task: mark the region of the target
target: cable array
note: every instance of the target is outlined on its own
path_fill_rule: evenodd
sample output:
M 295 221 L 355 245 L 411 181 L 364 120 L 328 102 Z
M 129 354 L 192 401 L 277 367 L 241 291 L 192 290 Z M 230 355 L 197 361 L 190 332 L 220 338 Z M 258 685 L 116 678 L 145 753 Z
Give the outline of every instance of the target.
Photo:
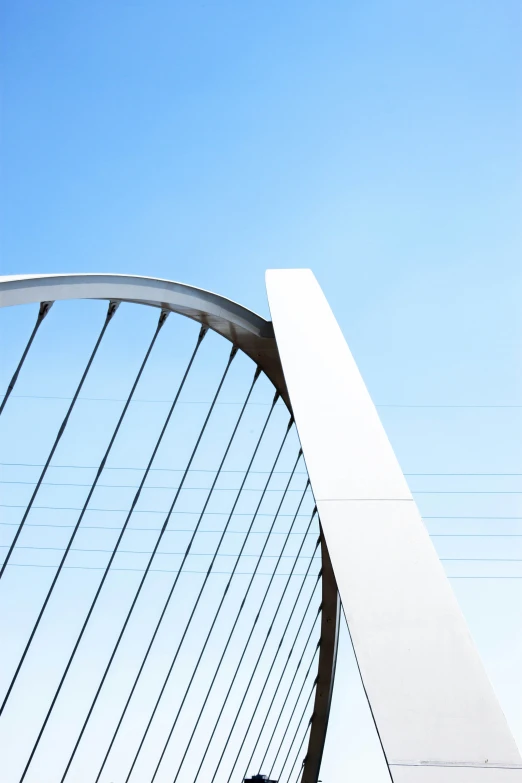
M 0 530 L 15 532 L 2 547 L 7 553 L 3 561 L 0 617 L 14 643 L 3 678 L 0 735 L 12 722 L 21 737 L 12 747 L 5 771 L 9 782 L 37 781 L 43 758 L 51 759 L 53 780 L 72 781 L 81 767 L 94 783 L 110 783 L 112 779 L 157 781 L 232 780 L 257 757 L 270 750 L 297 716 L 290 714 L 298 677 L 311 650 L 317 661 L 317 625 L 320 614 L 321 564 L 318 517 L 293 423 L 256 366 L 239 409 L 220 406 L 225 389 L 251 372 L 251 363 L 236 370 L 236 347 L 225 357 L 206 410 L 189 418 L 179 407 L 187 388 L 206 375 L 207 341 L 211 342 L 212 360 L 218 357 L 216 341 L 202 327 L 166 410 L 154 411 L 156 436 L 145 439 L 131 410 L 138 386 L 150 375 L 167 315 L 162 310 L 115 420 L 103 419 L 103 427 L 75 413 L 82 386 L 105 378 L 98 350 L 117 307 L 112 303 L 45 460 L 10 457 L 2 451 L 2 470 L 37 469 L 36 481 L 2 475 L 2 492 L 30 489 L 28 503 L 1 503 L 5 512 L 22 517 L 3 519 Z M 100 460 L 90 463 L 88 481 L 53 481 L 49 471 L 83 469 L 72 459 L 63 458 L 72 445 L 88 438 L 90 428 L 99 430 Z M 131 482 L 114 483 L 105 478 L 122 447 L 133 449 L 134 439 L 141 457 Z M 28 598 L 24 624 L 9 627 L 9 602 L 21 583 Z M 28 686 L 35 694 L 30 723 L 25 720 L 24 701 Z M 151 482 L 151 477 L 165 470 L 176 477 L 172 483 Z M 115 509 L 100 500 L 108 490 L 120 494 Z M 165 467 L 165 455 L 177 460 L 184 453 L 184 468 Z M 58 560 L 31 563 L 20 559 L 28 553 Z M 62 608 L 75 594 L 73 622 Z M 313 687 L 314 672 L 305 673 L 309 687 Z

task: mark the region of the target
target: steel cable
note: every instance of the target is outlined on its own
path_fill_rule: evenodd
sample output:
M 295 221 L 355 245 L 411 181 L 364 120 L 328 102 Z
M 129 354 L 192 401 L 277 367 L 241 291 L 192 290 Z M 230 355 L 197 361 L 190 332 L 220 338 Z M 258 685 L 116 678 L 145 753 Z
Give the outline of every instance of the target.
M 313 589 L 297 630 L 295 634 L 294 639 L 278 681 L 273 693 L 272 698 L 267 710 L 256 741 L 247 764 L 243 778 L 246 778 L 247 773 L 259 743 L 269 716 L 278 693 L 296 644 L 316 590 L 319 583 L 319 576 Z M 321 605 L 316 615 L 314 616 L 312 625 L 304 647 L 303 654 L 311 637 L 318 616 L 321 611 Z M 306 575 L 303 584 L 303 586 L 306 580 Z M 257 704 L 254 713 L 258 706 Z M 262 761 L 260 767 L 262 767 Z
M 144 484 L 148 476 L 150 468 L 156 456 L 175 409 L 178 400 L 207 329 L 203 327 L 200 331 L 197 342 L 178 388 L 177 392 L 166 417 L 137 491 L 115 544 L 112 550 L 108 550 L 111 554 L 82 626 L 56 690 L 43 726 L 44 729 L 64 683 L 91 616 L 93 612 L 102 589 L 130 520 L 141 493 Z M 160 321 L 153 342 L 165 320 L 160 317 Z M 74 551 L 70 544 L 67 551 Z M 154 343 L 150 343 L 149 354 Z
M 308 680 L 308 676 L 312 667 L 316 655 L 321 645 L 321 639 L 319 639 L 308 668 L 303 679 L 301 687 L 299 691 L 282 737 L 275 756 L 268 774 L 269 779 L 270 778 L 277 761 L 277 759 L 282 748 L 296 710 L 304 690 L 306 684 Z M 282 716 L 284 708 L 284 705 L 278 719 L 278 723 Z M 312 694 L 316 684 L 315 680 L 311 692 Z M 307 704 L 310 698 L 308 697 Z M 271 737 L 270 744 L 271 742 L 273 737 Z
M 310 639 L 314 630 L 317 619 L 322 609 L 322 605 L 320 605 L 316 618 L 315 618 L 304 646 L 302 652 L 301 656 L 296 666 L 292 679 L 288 688 L 271 735 L 260 763 L 259 768 L 262 768 L 276 732 L 283 714 L 293 686 L 307 650 Z M 319 642 L 314 649 L 311 662 L 308 670 L 305 676 L 305 682 L 318 649 Z
M 88 373 L 96 355 L 107 328 L 119 304 L 112 301 L 109 304 L 107 314 L 101 330 L 75 392 L 66 414 L 61 424 L 48 457 L 45 463 L 22 518 L 8 552 L 0 569 L 0 579 L 2 578 L 9 561 L 33 504 L 51 461 L 66 427 L 71 414 Z M 0 715 L 1 715 L 5 705 L 5 700 L 0 709 Z
M 102 473 L 107 459 L 120 429 L 135 390 L 139 382 L 155 343 L 168 315 L 167 311 L 162 310 L 156 328 L 129 393 L 127 400 L 119 417 L 106 450 L 100 464 L 91 488 L 84 503 L 83 507 L 54 577 L 19 663 L 2 706 L 3 711 L 22 665 L 52 594 L 86 510 L 97 484 L 98 480 Z M 32 749 L 30 755 L 20 779 L 20 783 L 24 780 L 49 719 L 63 681 L 63 677 L 57 691 L 50 706 Z
M 227 748 L 247 695 L 254 678 L 256 672 L 272 630 L 273 626 L 283 602 L 284 598 L 303 546 L 306 541 L 306 536 L 304 536 L 302 541 L 291 571 L 288 577 L 276 608 L 273 619 L 266 635 L 264 641 L 248 682 L 231 728 L 223 749 L 215 771 L 211 781 L 213 783 Z M 310 529 L 312 522 L 318 509 L 315 507 L 306 532 Z
M 301 457 L 300 451 L 273 519 L 272 524 L 262 548 L 261 553 L 257 556 L 257 561 L 244 594 L 217 666 L 210 684 L 207 690 L 204 701 L 186 747 L 174 780 L 176 781 L 189 749 L 221 666 L 234 632 L 243 610 L 247 598 L 261 562 L 272 530 L 277 520 L 290 484 L 295 474 L 295 470 Z M 151 782 L 154 780 L 169 743 L 183 705 L 195 675 L 194 671 L 169 734 Z M 230 578 L 210 630 L 198 660 L 197 666 L 203 655 L 207 643 L 220 611 L 231 582 Z M 235 562 L 231 577 L 234 575 L 247 542 L 256 517 L 254 516 Z M 307 482 L 297 510 L 298 512 L 308 488 Z M 281 448 L 274 463 L 274 469 L 281 453 Z M 277 569 L 282 555 L 279 555 L 275 568 Z M 262 501 L 261 497 L 256 512 L 259 510 Z M 267 481 L 268 486 L 272 473 Z
M 280 557 L 277 562 L 251 628 L 233 676 L 217 718 L 215 722 L 197 771 L 194 779 L 194 783 L 198 777 L 211 744 L 216 730 L 238 674 L 243 660 L 248 648 L 256 627 L 257 623 L 273 582 L 280 559 Z M 278 612 L 297 562 L 303 545 L 306 540 L 308 531 L 317 512 L 315 506 L 293 566 L 288 578 L 265 639 L 263 650 L 270 634 Z M 299 506 L 294 517 L 292 524 L 283 544 L 280 554 L 282 556 L 297 516 L 300 506 Z M 252 680 L 251 678 L 244 695 L 233 725 L 227 740 L 227 745 L 230 738 L 249 687 Z M 226 749 L 226 744 L 219 761 L 220 764 Z M 215 773 L 217 774 L 219 763 Z M 306 485 L 309 486 L 309 480 Z M 299 456 L 303 453 L 300 451 Z M 256 666 L 259 661 L 259 657 Z
M 161 529 L 129 609 L 94 697 L 61 779 L 61 783 L 65 780 L 84 733 L 118 649 L 152 564 L 170 519 L 170 515 L 177 501 L 182 489 L 191 464 L 196 454 L 219 395 L 233 360 L 239 350 L 234 346 L 231 351 L 224 371 L 189 459 L 186 469 L 171 505 L 169 512 Z M 246 407 L 246 402 L 238 418 L 227 448 L 227 453 Z M 247 400 L 259 375 L 257 369 L 248 394 Z M 187 550 L 187 555 L 196 534 L 195 530 Z M 181 572 L 180 568 L 176 580 Z
M 293 745 L 301 727 L 312 696 L 315 690 L 317 679 L 315 679 L 301 715 L 298 722 L 296 730 L 293 736 L 285 759 L 277 779 L 280 781 L 285 767 L 288 761 Z M 298 756 L 307 734 L 312 718 L 311 717 L 307 724 L 305 734 L 298 751 L 297 756 Z
M 96 779 L 98 781 L 105 765 L 141 675 L 168 607 L 184 565 L 189 554 L 196 535 L 200 531 L 199 527 L 203 519 L 212 494 L 213 486 L 209 492 L 195 527 L 187 548 L 184 553 L 182 561 L 173 584 L 168 595 L 139 669 L 106 753 Z M 239 416 L 215 477 L 214 484 L 217 482 L 234 438 L 244 413 L 255 383 L 260 373 L 258 368 L 244 404 Z M 276 393 L 272 406 L 266 419 L 250 462 L 252 464 L 272 414 L 278 398 Z M 232 518 L 237 500 L 236 500 L 230 513 L 228 523 Z M 221 541 L 227 529 L 228 522 L 221 534 Z M 245 480 L 249 472 L 245 473 Z M 213 564 L 216 554 L 214 553 Z
M 17 381 L 18 377 L 34 339 L 40 327 L 40 326 L 53 304 L 53 301 L 45 301 L 40 303 L 39 311 L 36 322 L 16 369 L 7 388 L 6 392 L 0 405 L 0 415 L 1 415 Z
M 190 625 L 215 559 L 214 558 L 207 572 L 202 588 L 201 588 L 186 625 L 170 665 L 163 684 L 137 750 L 126 778 L 125 783 L 129 781 L 155 715 L 166 688 L 172 672 Z M 253 463 L 261 442 L 271 414 L 279 397 L 278 391 L 274 397 L 269 416 L 266 420 L 255 449 L 248 466 L 243 480 L 243 484 L 246 482 L 250 468 Z M 227 523 L 219 541 L 216 553 L 223 539 L 233 515 L 236 506 L 241 495 L 241 488 L 240 488 L 228 517 Z M 291 418 L 286 429 L 285 434 L 279 448 L 274 464 L 276 465 L 293 423 L 293 419 Z M 258 510 L 264 497 L 264 493 L 258 504 L 257 509 Z M 268 485 L 270 477 L 265 484 L 265 490 Z
M 288 774 L 286 783 L 289 783 L 292 773 L 297 763 L 307 736 L 313 718 L 310 719 L 305 729 L 305 733 L 304 734 L 293 763 Z M 304 766 L 306 760 L 306 756 L 302 762 L 296 781 L 297 782 Z
M 296 608 L 310 570 L 314 560 L 315 553 L 320 543 L 320 538 L 319 538 L 306 570 L 304 578 L 301 584 L 277 647 L 267 674 L 251 716 L 239 748 L 237 752 L 235 760 L 227 781 L 229 783 L 231 779 L 252 724 L 267 686 L 275 664 L 281 650 L 283 642 Z M 305 614 L 311 602 L 314 593 L 321 576 L 320 571 L 312 590 L 308 604 L 305 610 Z M 301 623 L 304 621 L 304 614 Z

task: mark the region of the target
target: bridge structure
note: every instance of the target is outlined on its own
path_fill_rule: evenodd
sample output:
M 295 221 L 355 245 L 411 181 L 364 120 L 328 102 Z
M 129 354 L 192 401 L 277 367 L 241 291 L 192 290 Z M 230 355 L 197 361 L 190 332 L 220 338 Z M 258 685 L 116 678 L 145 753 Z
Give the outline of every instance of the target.
M 391 781 L 397 783 L 514 783 L 522 780 L 522 761 L 447 579 L 353 357 L 324 295 L 310 270 L 270 270 L 266 280 L 271 322 L 220 295 L 168 280 L 112 274 L 23 275 L 0 278 L 0 305 L 14 312 L 9 339 L 21 347 L 0 406 L 5 491 L 17 502 L 6 502 L 0 582 L 0 620 L 4 625 L 0 729 L 4 781 L 103 781 L 240 781 L 266 778 L 284 783 L 318 783 L 333 690 L 341 613 L 346 619 L 355 656 Z M 146 415 L 140 393 L 152 381 L 166 399 L 152 401 Z M 52 351 L 44 340 L 52 318 L 58 318 Z M 52 409 L 30 408 L 35 400 L 54 400 Z M 98 320 L 93 335 L 83 324 Z M 109 404 L 102 414 L 92 400 Z M 207 399 L 189 399 L 191 389 Z M 105 396 L 116 387 L 122 398 Z M 29 551 L 39 562 L 24 562 Z

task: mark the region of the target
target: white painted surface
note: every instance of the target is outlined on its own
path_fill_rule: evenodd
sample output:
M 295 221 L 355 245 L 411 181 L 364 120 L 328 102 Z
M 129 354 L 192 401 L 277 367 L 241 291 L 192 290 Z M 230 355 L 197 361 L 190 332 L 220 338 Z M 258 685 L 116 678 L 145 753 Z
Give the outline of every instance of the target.
M 359 665 L 394 783 L 480 783 L 514 783 L 522 780 L 522 761 L 451 589 L 363 381 L 337 323 L 312 273 L 308 270 L 274 270 L 267 273 L 267 292 L 279 351 L 295 419 Z

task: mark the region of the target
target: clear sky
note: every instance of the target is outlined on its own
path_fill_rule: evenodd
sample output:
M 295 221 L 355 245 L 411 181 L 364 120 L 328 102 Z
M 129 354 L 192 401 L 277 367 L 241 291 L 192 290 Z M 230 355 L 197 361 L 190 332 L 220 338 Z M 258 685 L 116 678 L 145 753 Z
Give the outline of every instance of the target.
M 522 130 L 521 93 L 522 8 L 518 0 L 408 0 L 248 2 L 37 2 L 4 0 L 1 11 L 2 120 L 0 246 L 1 273 L 100 271 L 154 275 L 196 284 L 231 297 L 268 316 L 263 273 L 269 267 L 312 267 L 332 306 L 377 405 L 380 413 L 405 473 L 522 474 L 521 282 Z M 481 577 L 451 581 L 518 742 L 522 746 L 522 538 L 434 539 L 443 558 L 498 558 L 496 562 L 447 561 L 448 574 Z M 438 493 L 416 495 L 423 516 L 473 518 L 430 520 L 430 533 L 522 533 L 522 513 L 521 476 L 429 476 L 409 477 L 411 489 Z M 382 772 L 374 737 L 362 718 L 364 706 L 351 662 L 340 666 L 337 692 L 355 695 L 335 700 L 322 780 L 331 783 L 347 772 L 363 783 L 379 783 Z

